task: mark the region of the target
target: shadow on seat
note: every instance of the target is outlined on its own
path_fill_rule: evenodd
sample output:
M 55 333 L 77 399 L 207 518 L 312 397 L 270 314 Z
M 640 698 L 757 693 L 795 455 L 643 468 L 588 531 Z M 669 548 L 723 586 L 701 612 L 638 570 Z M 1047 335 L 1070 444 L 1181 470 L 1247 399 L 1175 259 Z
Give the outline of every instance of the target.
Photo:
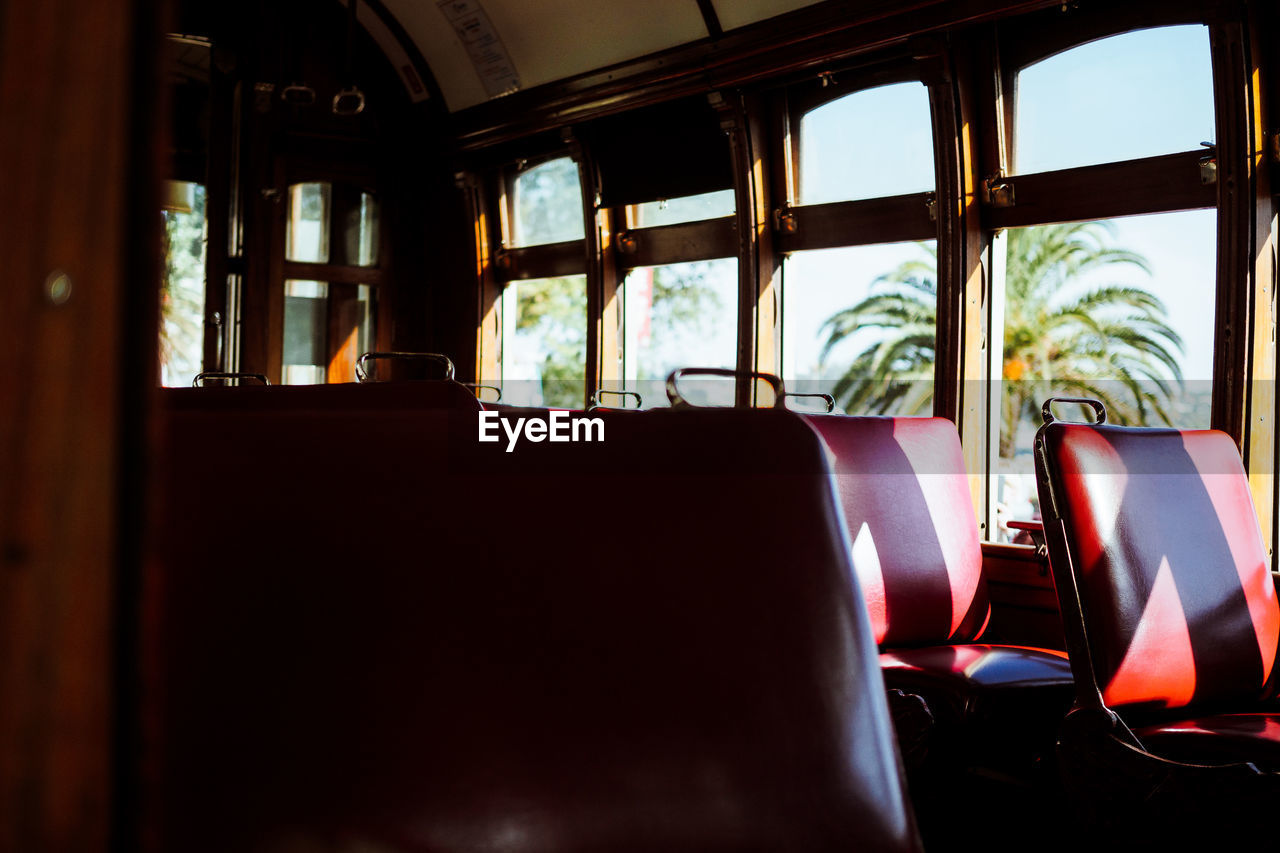
M 1280 710 L 1274 702 L 1280 610 L 1245 471 L 1234 443 L 1225 433 L 1110 426 L 1101 403 L 1089 401 L 1101 419 L 1097 424 L 1065 423 L 1051 416 L 1049 400 L 1044 406 L 1045 424 L 1036 437 L 1036 468 L 1047 539 L 1077 688 L 1076 706 L 1063 730 L 1059 755 L 1070 786 L 1088 820 L 1096 826 L 1139 834 L 1163 827 L 1169 839 L 1183 842 L 1197 833 L 1221 842 L 1221 832 L 1251 833 L 1271 823 L 1280 781 Z
M 978 643 L 991 614 L 978 531 L 959 438 L 953 424 L 943 418 L 805 416 L 830 449 L 845 519 L 853 540 L 853 559 L 881 652 L 880 660 L 887 688 L 924 697 L 935 723 L 934 731 L 922 736 L 918 713 L 896 719 L 900 743 L 920 770 L 911 774 L 922 824 L 929 822 L 921 795 L 936 799 L 964 783 L 964 774 L 975 770 L 1028 784 L 1041 780 L 1040 757 L 1053 754 L 1054 735 L 1072 697 L 1072 677 L 1065 654 L 1053 650 Z M 953 832 L 948 819 L 939 818 L 939 834 Z

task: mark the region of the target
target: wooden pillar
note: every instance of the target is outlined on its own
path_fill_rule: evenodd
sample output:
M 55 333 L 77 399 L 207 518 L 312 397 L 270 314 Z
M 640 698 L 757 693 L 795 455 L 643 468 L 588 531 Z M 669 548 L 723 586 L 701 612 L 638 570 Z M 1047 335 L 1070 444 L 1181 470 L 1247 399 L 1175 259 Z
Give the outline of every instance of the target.
M 0 570 L 0 849 L 18 851 L 97 851 L 132 847 L 134 800 L 135 609 L 143 509 L 146 404 L 157 381 L 160 218 L 156 129 L 160 124 L 157 6 L 143 0 L 53 0 L 0 5 L 0 247 L 0 351 L 6 368 L 0 374 Z

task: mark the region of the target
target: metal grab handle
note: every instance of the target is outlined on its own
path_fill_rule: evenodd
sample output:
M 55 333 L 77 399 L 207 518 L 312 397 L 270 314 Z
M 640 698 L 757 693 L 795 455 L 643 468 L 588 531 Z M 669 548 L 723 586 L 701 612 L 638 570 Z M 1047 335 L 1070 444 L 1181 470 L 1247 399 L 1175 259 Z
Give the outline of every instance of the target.
M 310 86 L 298 83 L 294 83 L 284 88 L 281 92 L 281 100 L 292 105 L 299 106 L 309 105 L 315 102 L 316 98 L 316 93 Z
M 270 384 L 266 376 L 260 373 L 211 371 L 199 373 L 193 380 L 192 387 L 202 387 L 203 380 L 210 379 L 235 379 L 239 380 L 246 379 L 255 379 L 265 386 L 269 386 Z
M 452 361 L 445 355 L 438 353 L 414 352 L 366 352 L 358 358 L 355 368 L 356 377 L 358 382 L 377 381 L 370 379 L 370 374 L 366 368 L 367 363 L 377 360 L 432 361 L 440 363 L 445 367 L 445 380 L 453 380 L 455 375 L 455 367 Z
M 834 398 L 831 394 L 814 392 L 815 393 L 789 392 L 785 392 L 779 396 L 782 398 L 819 398 L 825 401 L 826 405 L 826 413 L 830 413 L 834 412 L 835 402 Z
M 501 402 L 502 396 L 502 391 L 499 387 L 487 384 L 469 383 L 459 383 L 466 387 L 471 389 L 477 398 L 480 399 L 480 391 L 485 389 L 494 391 L 498 396 L 493 402 Z
M 667 396 L 673 408 L 696 408 L 696 406 L 685 399 L 678 389 L 679 380 L 691 375 L 712 376 L 736 379 L 743 376 L 753 379 L 760 379 L 769 383 L 775 394 L 774 408 L 784 408 L 783 401 L 786 393 L 781 379 L 773 374 L 757 371 L 741 372 L 733 369 L 691 367 L 674 370 L 670 373 L 665 384 Z
M 341 90 L 333 98 L 331 108 L 334 114 L 340 116 L 352 116 L 360 114 L 365 109 L 366 101 L 364 93 L 359 89 L 353 86 Z
M 623 397 L 633 397 L 636 401 L 636 409 L 642 408 L 643 402 L 640 394 L 634 391 L 605 389 L 601 388 L 593 392 L 589 400 L 588 411 L 598 408 L 602 408 L 600 401 L 600 396 L 608 394 Z
M 1095 424 L 1103 424 L 1107 422 L 1106 410 L 1103 403 L 1092 398 L 1072 397 L 1049 397 L 1042 405 L 1041 413 L 1044 425 L 1062 420 L 1052 414 L 1052 405 L 1060 403 L 1086 405 L 1092 408 L 1095 414 Z

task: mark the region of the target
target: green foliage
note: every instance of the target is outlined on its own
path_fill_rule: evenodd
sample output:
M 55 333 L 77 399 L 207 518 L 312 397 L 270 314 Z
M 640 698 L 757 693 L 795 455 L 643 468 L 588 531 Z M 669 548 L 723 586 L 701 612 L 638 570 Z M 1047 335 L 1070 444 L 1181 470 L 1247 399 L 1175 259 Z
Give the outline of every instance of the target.
M 165 233 L 165 272 L 161 290 L 162 308 L 161 359 L 168 380 L 182 384 L 180 374 L 193 376 L 199 369 L 202 356 L 205 277 L 205 191 L 198 186 L 193 194 L 192 212 L 188 213 L 166 210 L 163 214 Z
M 687 365 L 680 363 L 681 353 L 688 351 L 687 342 L 694 337 L 706 337 L 714 334 L 723 308 L 720 297 L 707 282 L 712 262 L 704 261 L 656 268 L 654 272 L 650 324 L 650 339 L 647 347 L 638 356 L 639 374 L 644 377 L 664 378 L 673 368 Z
M 1110 222 L 1091 222 L 1009 230 L 1006 271 L 1001 456 L 1012 457 L 1019 423 L 1036 423 L 1040 401 L 1054 393 L 1101 399 L 1114 422 L 1125 424 L 1169 423 L 1174 384 L 1181 385 L 1182 340 L 1168 324 L 1164 303 L 1144 288 L 1115 284 L 1086 287 L 1078 283 L 1084 275 L 1120 266 L 1132 266 L 1150 274 L 1150 264 L 1140 254 L 1108 245 L 1116 230 Z M 936 304 L 936 254 L 923 246 L 926 257 L 911 260 L 875 280 L 870 296 L 826 320 L 823 358 L 860 329 L 875 328 L 881 334 L 858 354 L 835 385 L 834 394 L 847 410 L 907 414 L 922 413 L 929 402 L 935 352 Z

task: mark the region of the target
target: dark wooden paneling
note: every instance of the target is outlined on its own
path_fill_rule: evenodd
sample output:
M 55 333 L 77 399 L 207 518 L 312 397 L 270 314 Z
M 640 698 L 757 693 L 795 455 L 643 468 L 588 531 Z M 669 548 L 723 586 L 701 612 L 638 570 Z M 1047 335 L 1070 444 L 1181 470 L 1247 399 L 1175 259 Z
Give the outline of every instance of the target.
M 132 785 L 120 784 L 137 758 L 130 693 L 136 682 L 133 622 L 144 483 L 144 417 L 156 373 L 160 227 L 155 131 L 159 117 L 156 8 L 143 0 L 54 0 L 0 5 L 0 251 L 0 355 L 9 369 L 0 372 L 0 713 L 0 851 L 103 851 L 113 831 L 118 849 L 131 849 Z M 64 272 L 70 290 L 49 287 Z
M 625 268 L 641 267 L 737 256 L 738 243 L 734 216 L 698 222 L 631 230 L 628 234 L 636 240 L 636 251 L 619 257 Z
M 558 243 L 504 250 L 499 256 L 497 266 L 497 277 L 501 281 L 536 279 L 561 276 L 586 274 L 586 258 L 583 240 Z
M 382 268 L 331 264 L 288 261 L 282 261 L 283 279 L 321 281 L 343 284 L 365 284 L 375 286 L 381 284 L 385 276 Z
M 785 252 L 871 244 L 934 239 L 937 233 L 935 223 L 929 218 L 929 203 L 931 192 L 893 197 L 812 205 L 791 208 L 799 227 L 795 233 L 778 237 L 779 249 Z
M 982 640 L 1061 650 L 1065 649 L 1062 625 L 1047 558 L 1039 556 L 1033 547 L 983 543 L 983 571 L 987 578 L 992 605 L 991 621 Z
M 1013 184 L 1016 204 L 1008 208 L 986 208 L 987 226 L 998 228 L 1107 218 L 1158 212 L 1213 207 L 1218 199 L 1215 185 L 1201 183 L 1199 161 L 1208 151 L 1189 151 L 1174 154 L 1065 170 L 1016 176 L 1008 179 Z

